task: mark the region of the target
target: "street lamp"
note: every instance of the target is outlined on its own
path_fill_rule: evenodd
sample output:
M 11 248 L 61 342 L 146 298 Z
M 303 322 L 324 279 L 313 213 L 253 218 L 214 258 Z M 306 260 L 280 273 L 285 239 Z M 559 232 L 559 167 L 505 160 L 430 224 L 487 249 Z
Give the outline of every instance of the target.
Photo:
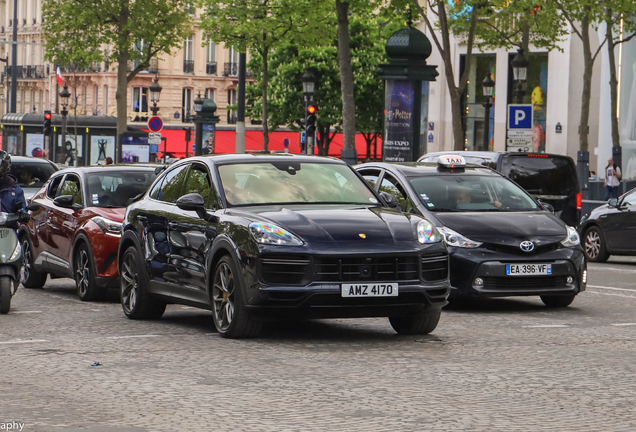
M 202 123 L 201 112 L 203 107 L 204 101 L 201 97 L 199 93 L 193 102 L 195 111 L 194 121 L 195 125 L 195 149 L 194 154 L 199 157 L 202 153 Z M 187 155 L 187 148 L 186 153 Z
M 69 99 L 71 95 L 66 85 L 64 85 L 62 91 L 60 91 L 59 95 L 61 99 L 62 107 L 61 113 L 62 117 L 62 146 L 64 146 L 66 142 L 67 117 L 68 113 L 68 105 Z M 57 156 L 56 152 L 57 146 L 54 141 L 50 147 L 52 153 L 51 158 L 52 160 L 57 162 Z
M 491 74 L 492 73 L 488 72 L 486 78 L 482 81 L 483 94 L 486 98 L 486 102 L 484 103 L 485 113 L 484 140 L 484 151 L 487 151 L 489 148 L 489 138 L 490 108 L 492 107 L 491 100 L 494 90 L 495 82 L 491 78 Z
M 511 62 L 511 64 L 513 71 L 513 77 L 516 82 L 514 93 L 517 103 L 523 103 L 523 96 L 525 95 L 524 86 L 527 79 L 527 71 L 529 63 L 524 54 L 524 49 L 519 47 L 517 55 L 516 55 Z
M 160 99 L 160 95 L 162 88 L 158 83 L 158 78 L 156 75 L 153 82 L 149 88 L 151 99 L 153 105 L 151 109 L 154 117 L 156 116 L 158 110 L 157 105 Z
M 307 67 L 305 73 L 302 77 L 303 88 L 303 92 L 305 96 L 305 110 L 306 112 L 312 100 L 313 100 L 315 85 L 317 78 L 313 72 L 313 68 Z M 307 129 L 307 125 L 305 122 L 305 130 L 306 144 L 305 151 L 301 153 L 310 154 L 314 154 L 313 146 L 314 142 L 314 133 L 308 133 Z

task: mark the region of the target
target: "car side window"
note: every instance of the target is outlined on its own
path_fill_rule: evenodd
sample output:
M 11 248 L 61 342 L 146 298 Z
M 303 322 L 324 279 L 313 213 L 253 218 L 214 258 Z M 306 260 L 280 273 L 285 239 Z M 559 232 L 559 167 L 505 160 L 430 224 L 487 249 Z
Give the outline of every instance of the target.
M 65 195 L 69 195 L 73 196 L 73 200 L 72 204 L 78 204 L 83 205 L 82 192 L 81 185 L 80 181 L 78 177 L 74 175 L 68 174 L 64 179 L 63 183 L 57 192 L 56 197 Z
M 395 197 L 400 205 L 403 212 L 409 212 L 413 206 L 412 205 L 404 188 L 399 182 L 399 181 L 389 174 L 385 174 L 381 184 L 380 191 L 389 193 Z
M 210 176 L 208 171 L 204 166 L 197 164 L 193 164 L 188 174 L 184 188 L 183 195 L 194 193 L 198 193 L 203 197 L 207 207 L 209 208 L 214 206 L 215 200 L 213 189 L 211 185 Z
M 61 175 L 52 179 L 47 189 L 47 196 L 49 199 L 53 199 L 57 196 L 57 192 L 61 182 L 63 175 Z
M 628 195 L 623 199 L 622 206 L 636 206 L 636 190 Z
M 166 174 L 159 190 L 154 198 L 161 201 L 173 203 L 181 196 L 181 192 L 185 177 L 188 171 L 187 169 L 190 165 L 185 164 L 170 171 Z
M 366 170 L 360 170 L 359 173 L 371 186 L 371 187 L 375 189 L 378 182 L 378 179 L 380 174 L 380 170 L 374 169 L 368 169 Z

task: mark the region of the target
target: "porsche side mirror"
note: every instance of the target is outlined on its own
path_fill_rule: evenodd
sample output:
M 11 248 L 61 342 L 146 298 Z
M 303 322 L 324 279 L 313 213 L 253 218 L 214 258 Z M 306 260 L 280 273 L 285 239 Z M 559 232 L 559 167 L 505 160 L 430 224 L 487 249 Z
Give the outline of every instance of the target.
M 617 207 L 618 203 L 618 199 L 616 198 L 610 198 L 608 201 L 608 206 L 611 207 Z
M 200 194 L 196 193 L 190 193 L 192 194 L 187 194 L 179 198 L 176 202 L 177 207 L 185 211 L 192 211 L 196 212 L 199 217 L 204 220 L 208 222 L 215 223 L 219 221 L 218 217 L 210 214 L 206 210 L 204 198 Z
M 380 196 L 389 208 L 397 208 L 398 206 L 398 202 L 396 198 L 391 194 L 387 192 L 380 192 Z

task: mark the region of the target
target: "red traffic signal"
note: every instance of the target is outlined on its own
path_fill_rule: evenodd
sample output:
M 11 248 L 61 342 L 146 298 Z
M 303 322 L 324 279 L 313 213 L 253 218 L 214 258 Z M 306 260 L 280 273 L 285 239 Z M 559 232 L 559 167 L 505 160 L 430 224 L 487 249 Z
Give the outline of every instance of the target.
M 314 105 L 309 105 L 307 109 L 307 112 L 310 114 L 315 114 L 317 110 L 317 107 Z
M 51 112 L 50 111 L 46 111 L 44 114 L 44 119 L 47 120 L 51 120 L 52 116 Z

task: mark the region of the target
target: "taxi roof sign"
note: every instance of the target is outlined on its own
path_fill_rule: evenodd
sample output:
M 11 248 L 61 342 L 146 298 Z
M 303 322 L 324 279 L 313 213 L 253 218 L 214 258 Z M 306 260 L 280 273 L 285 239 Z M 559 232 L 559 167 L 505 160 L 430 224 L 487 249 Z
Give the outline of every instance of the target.
M 440 167 L 455 169 L 456 168 L 463 168 L 466 166 L 466 162 L 462 155 L 443 155 L 439 157 L 437 162 Z

